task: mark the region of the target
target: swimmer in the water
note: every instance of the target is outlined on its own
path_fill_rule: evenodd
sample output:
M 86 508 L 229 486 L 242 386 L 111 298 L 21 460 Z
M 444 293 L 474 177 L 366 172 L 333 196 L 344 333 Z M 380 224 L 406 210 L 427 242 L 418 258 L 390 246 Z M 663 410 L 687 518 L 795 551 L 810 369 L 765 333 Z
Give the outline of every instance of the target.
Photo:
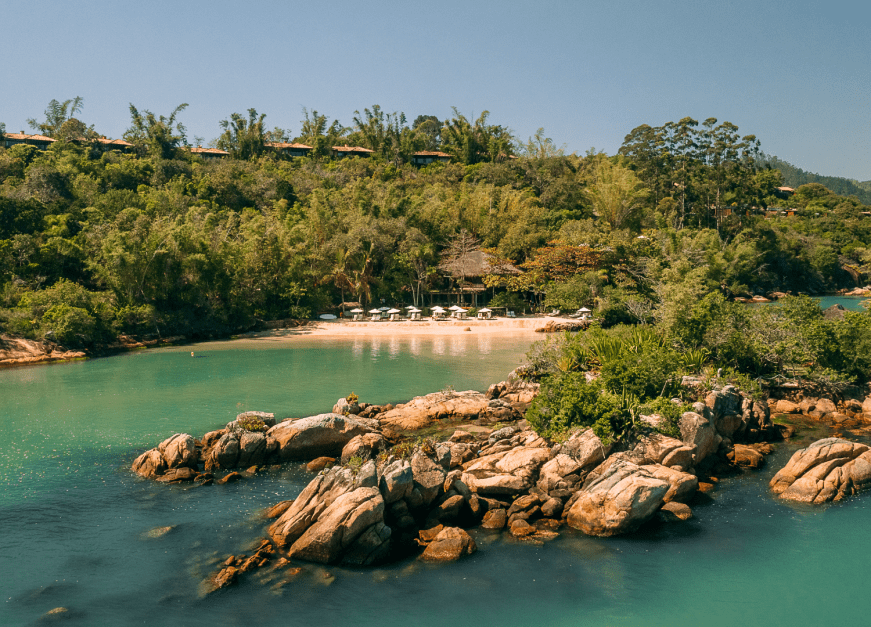
M 191 355 L 191 357 L 194 357 L 194 353 L 192 350 Z

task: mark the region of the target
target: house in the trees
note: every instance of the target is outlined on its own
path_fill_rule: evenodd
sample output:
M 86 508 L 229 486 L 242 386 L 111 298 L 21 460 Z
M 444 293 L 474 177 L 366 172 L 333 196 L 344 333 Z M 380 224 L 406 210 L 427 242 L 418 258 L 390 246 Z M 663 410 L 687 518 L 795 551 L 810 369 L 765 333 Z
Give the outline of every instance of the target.
M 193 154 L 199 155 L 205 159 L 217 159 L 229 156 L 229 152 L 215 148 L 203 148 L 200 146 L 187 148 Z
M 333 146 L 332 148 L 333 157 L 338 158 L 342 158 L 355 156 L 362 157 L 367 157 L 375 151 L 363 147 Z
M 446 163 L 450 161 L 451 155 L 443 152 L 435 151 L 419 151 L 412 154 L 412 164 L 420 166 L 428 165 L 434 162 L 442 162 Z
M 450 281 L 450 286 L 446 289 L 430 290 L 430 300 L 446 298 L 448 302 L 465 302 L 468 295 L 474 308 L 478 306 L 478 296 L 484 294 L 487 289 L 483 282 L 483 277 L 487 275 L 497 275 L 508 276 L 521 274 L 520 270 L 512 264 L 480 250 L 462 251 L 439 263 L 439 268 Z
M 270 149 L 275 151 L 283 155 L 291 157 L 304 157 L 308 156 L 313 147 L 301 143 L 273 142 L 266 142 L 265 146 Z
M 41 135 L 34 135 L 26 134 L 22 131 L 21 133 L 7 133 L 4 137 L 4 146 L 7 148 L 17 145 L 22 144 L 35 146 L 38 150 L 47 150 L 50 145 L 56 141 L 54 138 Z
M 130 152 L 133 148 L 133 144 L 122 139 L 109 139 L 105 137 L 100 137 L 95 140 L 103 151 L 118 150 L 122 152 Z

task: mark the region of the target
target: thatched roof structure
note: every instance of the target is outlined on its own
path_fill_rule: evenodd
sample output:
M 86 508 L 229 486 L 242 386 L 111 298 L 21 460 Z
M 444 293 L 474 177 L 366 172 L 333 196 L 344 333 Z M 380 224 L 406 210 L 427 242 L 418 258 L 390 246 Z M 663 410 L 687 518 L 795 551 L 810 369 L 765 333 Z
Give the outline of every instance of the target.
M 480 250 L 475 250 L 453 259 L 444 260 L 439 266 L 441 270 L 453 278 L 458 279 L 477 277 L 488 275 L 514 275 L 521 274 L 520 270 L 510 263 L 500 261 L 495 256 Z

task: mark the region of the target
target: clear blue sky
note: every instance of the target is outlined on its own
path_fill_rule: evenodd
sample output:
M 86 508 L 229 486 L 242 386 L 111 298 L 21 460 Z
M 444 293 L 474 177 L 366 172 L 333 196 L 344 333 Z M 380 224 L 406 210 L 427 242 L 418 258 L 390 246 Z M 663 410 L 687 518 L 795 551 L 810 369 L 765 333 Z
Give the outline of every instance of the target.
M 109 137 L 120 137 L 129 125 L 129 103 L 165 115 L 183 101 L 191 105 L 181 116 L 190 134 L 210 140 L 219 134 L 219 120 L 252 107 L 267 115 L 266 123 L 299 132 L 303 106 L 350 125 L 354 110 L 379 104 L 387 111 L 404 111 L 411 121 L 420 113 L 448 117 L 453 105 L 469 117 L 489 109 L 492 123 L 507 125 L 523 140 L 542 127 L 556 142 L 581 153 L 592 147 L 613 155 L 630 129 L 642 124 L 658 125 L 687 116 L 727 120 L 760 138 L 763 149 L 811 172 L 871 180 L 871 47 L 868 36 L 871 2 L 754 0 L 514 2 L 356 2 L 226 1 L 74 2 L 33 0 L 4 3 L 0 52 L 0 119 L 10 131 L 27 130 L 26 118 L 41 116 L 49 100 L 83 96 L 84 110 L 78 117 Z

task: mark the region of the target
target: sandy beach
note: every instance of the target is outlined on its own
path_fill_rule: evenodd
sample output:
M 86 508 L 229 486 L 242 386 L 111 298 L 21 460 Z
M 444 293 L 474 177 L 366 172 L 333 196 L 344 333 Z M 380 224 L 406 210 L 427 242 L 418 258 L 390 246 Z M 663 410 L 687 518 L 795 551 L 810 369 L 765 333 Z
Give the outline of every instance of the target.
M 380 336 L 384 337 L 397 336 L 447 336 L 467 334 L 506 335 L 530 335 L 550 321 L 563 322 L 572 320 L 568 318 L 539 315 L 514 318 L 502 318 L 490 320 L 481 320 L 475 319 L 434 321 L 427 319 L 419 321 L 383 321 L 317 320 L 300 327 L 268 330 L 249 333 L 238 336 L 247 339 L 268 339 L 305 337 L 342 338 L 358 336 L 363 337 Z

